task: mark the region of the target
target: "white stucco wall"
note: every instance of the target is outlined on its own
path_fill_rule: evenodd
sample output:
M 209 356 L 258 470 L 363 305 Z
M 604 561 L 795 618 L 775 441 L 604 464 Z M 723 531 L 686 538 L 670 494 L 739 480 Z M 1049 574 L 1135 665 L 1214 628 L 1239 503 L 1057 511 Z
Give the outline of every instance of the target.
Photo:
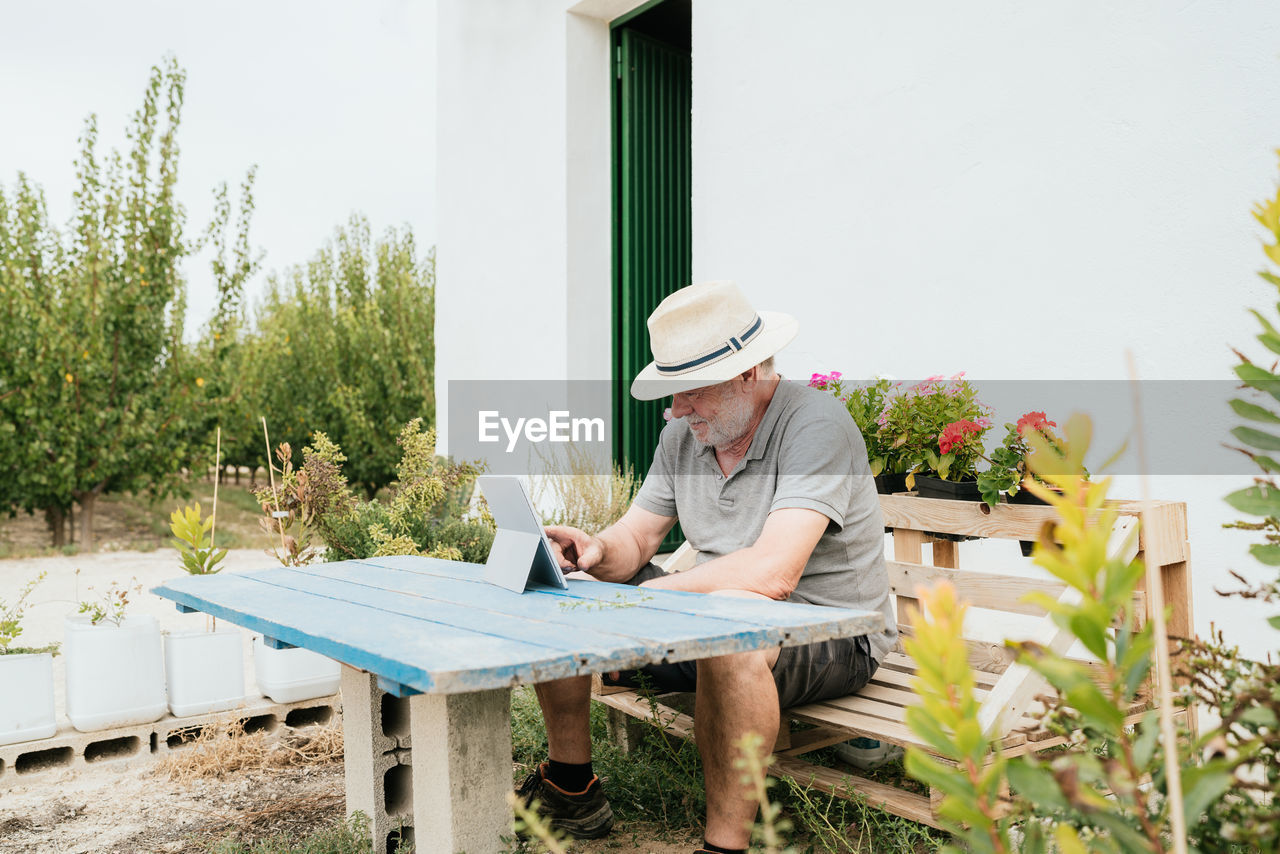
M 734 278 L 760 306 L 791 311 L 801 320 L 801 337 L 779 357 L 783 373 L 796 376 L 835 369 L 854 377 L 885 373 L 908 379 L 963 370 L 981 379 L 1124 378 L 1127 348 L 1145 379 L 1227 378 L 1232 360 L 1228 346 L 1249 342 L 1253 323 L 1242 307 L 1274 302 L 1274 293 L 1252 274 L 1262 260 L 1248 207 L 1272 187 L 1280 136 L 1280 7 L 1266 0 L 1175 6 L 1161 1 L 1031 5 L 1007 2 L 962 6 L 936 1 L 906 7 L 813 0 L 782 5 L 763 0 L 693 0 L 694 279 Z M 608 19 L 635 4 L 622 0 L 563 1 L 439 0 L 438 385 L 443 424 L 448 379 L 607 376 L 609 361 Z M 1166 476 L 1153 481 L 1154 494 L 1189 500 L 1199 627 L 1247 624 L 1252 635 L 1237 638 L 1253 653 L 1278 645 L 1258 632 L 1260 610 L 1221 602 L 1212 593 L 1226 566 L 1253 569 L 1240 540 L 1219 529 L 1229 515 L 1219 497 L 1244 479 Z M 1116 491 L 1137 498 L 1132 479 Z

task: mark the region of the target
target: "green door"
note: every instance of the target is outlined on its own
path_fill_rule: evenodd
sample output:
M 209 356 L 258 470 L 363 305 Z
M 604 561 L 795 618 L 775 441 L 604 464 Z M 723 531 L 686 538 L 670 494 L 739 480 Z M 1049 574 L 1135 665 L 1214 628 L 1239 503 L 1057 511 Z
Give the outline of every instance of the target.
M 663 422 L 662 412 L 670 400 L 636 401 L 628 394 L 632 379 L 651 360 L 646 319 L 663 298 L 691 282 L 691 63 L 688 0 L 665 0 L 614 26 L 612 33 L 615 63 L 613 110 L 613 306 L 614 454 L 619 465 L 632 467 L 640 477 L 647 473 Z M 668 539 L 668 544 L 680 543 L 678 528 Z

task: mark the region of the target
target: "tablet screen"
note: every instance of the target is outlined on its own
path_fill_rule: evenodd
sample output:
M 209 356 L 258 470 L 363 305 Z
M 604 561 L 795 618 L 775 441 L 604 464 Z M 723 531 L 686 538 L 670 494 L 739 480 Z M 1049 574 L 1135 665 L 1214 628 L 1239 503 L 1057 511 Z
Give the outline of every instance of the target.
M 478 485 L 500 530 L 486 567 L 486 579 L 509 589 L 523 590 L 527 582 L 533 581 L 562 588 L 569 587 L 555 557 L 543 526 L 520 479 L 513 476 L 484 475 L 477 478 Z M 536 547 L 533 551 L 532 566 L 522 565 L 522 560 L 514 561 L 511 554 L 501 547 L 502 534 L 504 530 L 536 537 Z M 528 552 L 517 550 L 516 554 Z

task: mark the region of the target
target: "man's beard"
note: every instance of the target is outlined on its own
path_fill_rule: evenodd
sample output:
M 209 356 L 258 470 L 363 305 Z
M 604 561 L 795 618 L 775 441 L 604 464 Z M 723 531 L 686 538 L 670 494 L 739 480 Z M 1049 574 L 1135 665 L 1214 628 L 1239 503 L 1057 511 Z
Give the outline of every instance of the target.
M 714 420 L 703 419 L 692 414 L 683 417 L 689 424 L 693 436 L 701 445 L 719 448 L 726 446 L 740 439 L 746 432 L 752 419 L 754 407 L 751 394 L 740 394 L 724 404 Z M 707 424 L 706 438 L 699 438 L 697 433 L 692 429 L 695 424 Z

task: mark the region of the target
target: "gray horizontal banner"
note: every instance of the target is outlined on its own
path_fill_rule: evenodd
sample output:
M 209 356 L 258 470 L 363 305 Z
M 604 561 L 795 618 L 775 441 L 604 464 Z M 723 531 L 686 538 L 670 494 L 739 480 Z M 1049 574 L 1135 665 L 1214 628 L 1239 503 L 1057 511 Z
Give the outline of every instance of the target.
M 1015 423 L 1028 412 L 1041 412 L 1061 429 L 1074 412 L 1086 414 L 1093 420 L 1092 449 L 1086 462 L 1095 474 L 1141 474 L 1135 411 L 1135 390 L 1140 398 L 1148 475 L 1247 475 L 1259 473 L 1254 462 L 1234 448 L 1245 447 L 1247 438 L 1254 452 L 1280 458 L 1280 400 L 1232 381 L 1196 380 L 1125 381 L 1049 380 L 988 381 L 969 380 L 993 425 L 984 437 L 987 451 L 997 447 L 1005 436 L 1005 423 Z M 453 459 L 482 461 L 491 473 L 529 475 L 566 472 L 570 467 L 582 474 L 608 474 L 611 470 L 615 386 L 607 381 L 451 381 L 448 385 L 448 450 Z M 929 393 L 938 380 L 894 382 L 890 395 Z M 1255 409 L 1241 408 L 1254 416 L 1252 421 L 1233 411 L 1231 401 L 1236 398 L 1276 414 L 1274 424 Z M 876 381 L 841 378 L 840 387 L 846 394 Z M 1098 468 L 1121 447 L 1126 447 L 1105 472 Z M 671 429 L 689 429 L 677 418 Z

